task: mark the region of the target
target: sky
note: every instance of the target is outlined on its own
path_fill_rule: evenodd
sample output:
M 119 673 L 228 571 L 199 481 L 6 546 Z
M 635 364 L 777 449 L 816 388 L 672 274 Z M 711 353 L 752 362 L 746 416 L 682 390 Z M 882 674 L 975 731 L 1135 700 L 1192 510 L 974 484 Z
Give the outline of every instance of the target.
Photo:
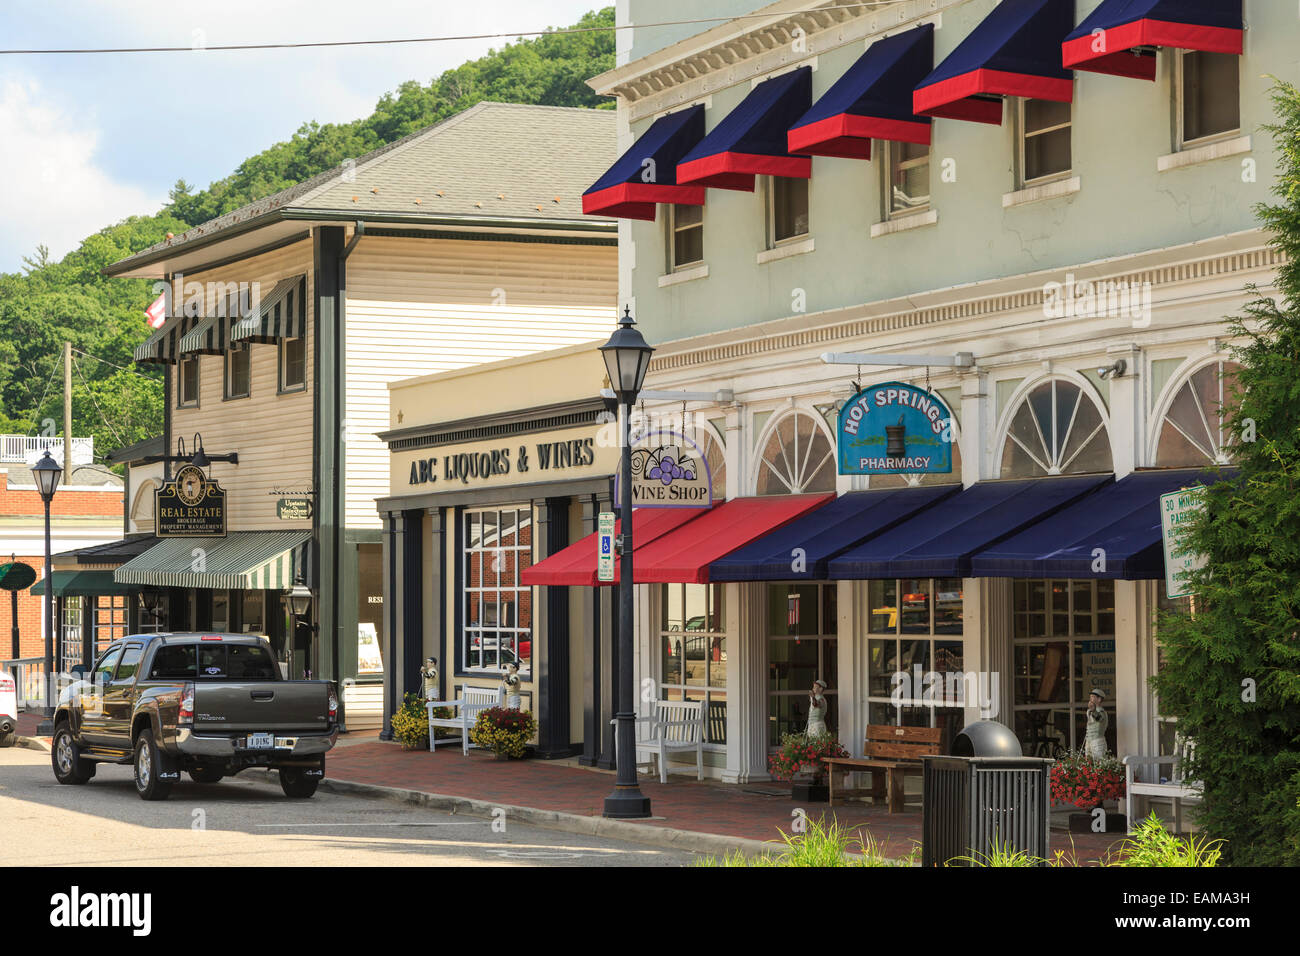
M 0 55 L 0 272 L 14 272 L 43 243 L 55 260 L 75 248 L 84 237 L 129 215 L 156 213 L 179 178 L 200 189 L 233 171 L 243 159 L 289 137 L 303 122 L 347 122 L 370 114 L 379 97 L 410 79 L 426 83 L 443 71 L 506 44 L 508 39 L 314 50 L 211 51 L 203 45 L 434 36 L 531 31 L 570 24 L 612 0 L 481 0 L 477 3 L 380 0 L 4 0 L 0 5 L 0 49 L 24 49 L 180 45 L 184 52 L 80 55 Z

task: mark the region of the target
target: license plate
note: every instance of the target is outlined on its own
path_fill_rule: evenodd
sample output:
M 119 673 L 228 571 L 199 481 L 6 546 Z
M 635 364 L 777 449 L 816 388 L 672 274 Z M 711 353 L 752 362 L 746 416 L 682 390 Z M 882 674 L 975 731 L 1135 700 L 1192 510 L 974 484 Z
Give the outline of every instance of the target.
M 274 736 L 269 733 L 257 733 L 247 735 L 246 742 L 247 749 L 272 749 L 274 746 Z

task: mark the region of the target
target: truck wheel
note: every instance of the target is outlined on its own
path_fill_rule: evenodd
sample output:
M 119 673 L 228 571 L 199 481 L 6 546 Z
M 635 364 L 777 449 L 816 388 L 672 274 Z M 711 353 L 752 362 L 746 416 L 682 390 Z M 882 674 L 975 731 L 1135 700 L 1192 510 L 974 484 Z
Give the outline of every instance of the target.
M 56 731 L 53 741 L 51 756 L 54 773 L 58 782 L 67 785 L 84 785 L 95 775 L 95 763 L 81 757 L 80 750 L 67 723 L 61 723 Z
M 305 775 L 304 768 L 294 767 L 284 767 L 279 770 L 280 784 L 285 795 L 292 798 L 311 798 L 315 793 L 319 783 L 319 777 Z
M 225 775 L 219 769 L 208 767 L 200 767 L 189 771 L 189 775 L 194 782 L 202 784 L 214 784 L 222 780 Z
M 160 757 L 151 730 L 147 729 L 141 731 L 136 743 L 134 759 L 134 779 L 138 795 L 145 800 L 165 800 L 169 795 L 172 784 L 161 780 L 159 774 L 161 767 Z

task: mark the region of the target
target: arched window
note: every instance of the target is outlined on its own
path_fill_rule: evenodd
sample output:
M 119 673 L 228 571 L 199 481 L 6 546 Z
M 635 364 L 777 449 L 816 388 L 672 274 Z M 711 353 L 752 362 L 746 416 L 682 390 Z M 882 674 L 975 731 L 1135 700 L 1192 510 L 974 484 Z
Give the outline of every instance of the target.
M 1111 471 L 1113 466 L 1108 433 L 1098 407 L 1079 385 L 1064 379 L 1054 379 L 1033 388 L 1014 412 L 1002 452 L 1000 476 L 1004 478 L 1018 478 L 1048 475 L 1096 473 Z
M 704 459 L 707 463 L 711 480 L 712 496 L 716 502 L 726 497 L 726 463 L 723 445 L 714 435 L 712 430 L 697 423 L 687 430 L 687 437 L 694 441 Z
M 761 496 L 809 493 L 834 492 L 836 480 L 835 456 L 830 441 L 813 416 L 803 412 L 796 412 L 781 418 L 763 446 L 757 472 L 756 494 Z
M 159 484 L 151 478 L 143 482 L 135 497 L 131 515 L 132 521 L 138 526 L 148 525 L 151 530 L 154 522 L 155 493 Z
M 1237 400 L 1237 376 L 1241 366 L 1236 362 L 1218 361 L 1200 369 L 1187 378 L 1176 392 L 1161 422 L 1155 463 L 1157 467 L 1195 467 L 1213 463 L 1226 464 L 1230 460 L 1229 435 L 1224 426 L 1223 409 Z

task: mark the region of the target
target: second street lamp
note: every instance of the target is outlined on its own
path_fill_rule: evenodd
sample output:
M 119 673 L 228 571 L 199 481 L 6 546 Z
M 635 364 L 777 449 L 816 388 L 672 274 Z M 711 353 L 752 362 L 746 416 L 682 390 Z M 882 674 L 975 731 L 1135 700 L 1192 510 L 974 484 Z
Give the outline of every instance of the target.
M 614 818 L 646 818 L 651 815 L 649 798 L 640 792 L 636 774 L 633 654 L 634 607 L 630 416 L 645 377 L 653 350 L 635 327 L 628 307 L 609 341 L 600 347 L 612 388 L 623 410 L 620 428 L 621 458 L 620 491 L 621 541 L 619 599 L 618 660 L 616 730 L 616 779 L 614 791 L 605 799 L 603 816 Z
M 38 734 L 43 736 L 53 733 L 54 702 L 52 698 L 54 685 L 53 641 L 57 622 L 55 618 L 54 605 L 51 547 L 51 503 L 58 486 L 63 470 L 46 448 L 43 456 L 32 468 L 37 488 L 44 505 L 45 526 L 44 530 L 45 558 L 44 568 L 46 608 L 45 613 L 45 697 L 43 718 L 38 727 Z

